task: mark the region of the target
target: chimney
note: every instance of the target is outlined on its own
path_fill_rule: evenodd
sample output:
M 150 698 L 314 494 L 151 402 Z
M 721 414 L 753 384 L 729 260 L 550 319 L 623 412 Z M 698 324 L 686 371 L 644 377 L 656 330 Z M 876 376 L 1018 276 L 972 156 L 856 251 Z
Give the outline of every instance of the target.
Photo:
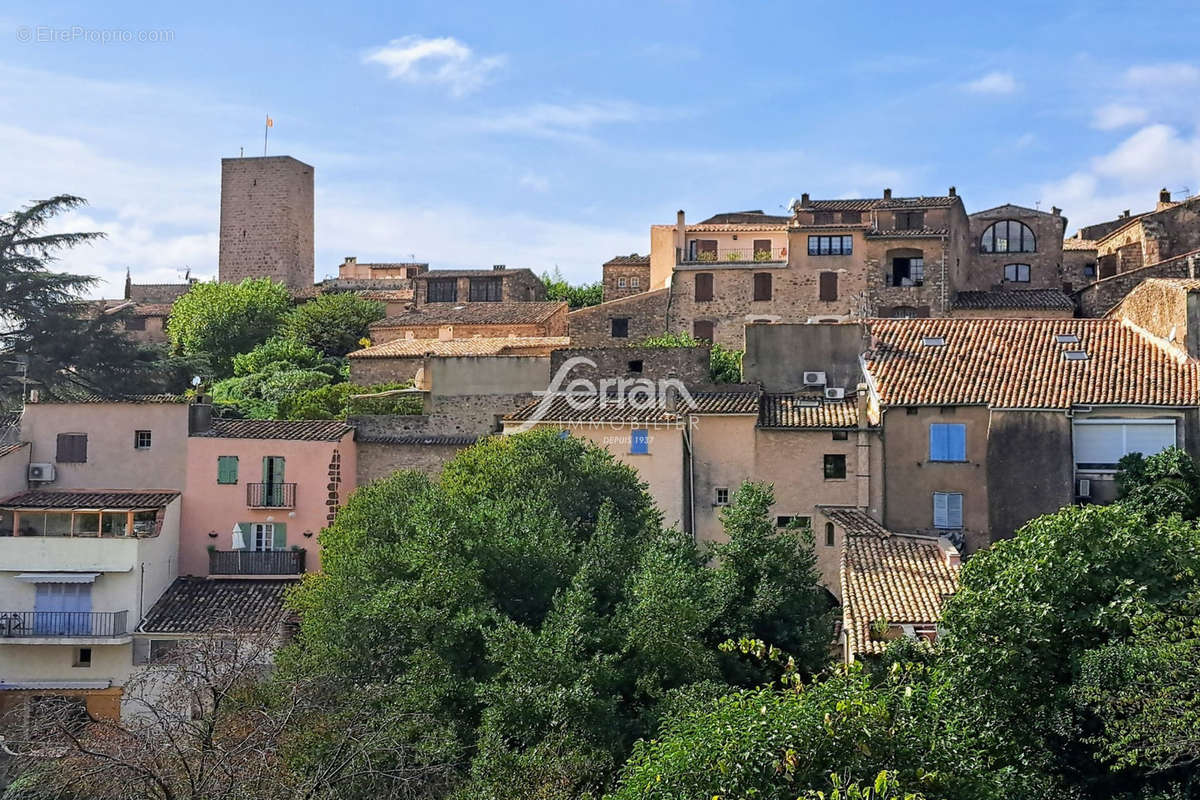
M 1056 206 L 1052 206 L 1051 210 L 1051 214 L 1055 216 L 1061 216 L 1061 209 Z
M 356 264 L 357 261 L 356 256 L 346 256 L 345 259 L 345 263 L 349 265 Z
M 802 193 L 800 203 L 801 207 L 808 207 L 810 203 L 810 197 L 809 193 Z
M 892 188 L 885 188 L 883 194 L 883 199 L 887 200 L 892 198 Z
M 1171 194 L 1169 190 L 1164 187 L 1160 190 L 1159 195 L 1159 203 L 1171 203 Z
M 858 425 L 860 429 L 864 429 L 869 426 L 867 409 L 868 407 L 868 387 L 866 383 L 858 383 L 856 389 L 856 398 L 858 421 Z
M 1123 211 L 1122 218 L 1128 218 L 1132 215 L 1129 209 L 1127 209 Z
M 681 209 L 677 211 L 677 227 L 680 231 L 684 230 L 686 225 L 685 216 L 685 211 Z
M 211 430 L 212 412 L 212 406 L 208 397 L 199 394 L 189 406 L 188 423 L 188 435 L 194 435 Z
M 438 341 L 448 341 L 453 339 L 453 326 L 449 325 L 444 325 L 439 327 L 438 334 Z
M 948 190 L 948 197 L 956 197 L 956 186 L 950 186 Z
M 961 566 L 961 555 L 958 549 L 948 537 L 944 536 L 940 536 L 938 540 L 939 545 L 942 551 L 946 566 L 951 568 L 955 568 Z

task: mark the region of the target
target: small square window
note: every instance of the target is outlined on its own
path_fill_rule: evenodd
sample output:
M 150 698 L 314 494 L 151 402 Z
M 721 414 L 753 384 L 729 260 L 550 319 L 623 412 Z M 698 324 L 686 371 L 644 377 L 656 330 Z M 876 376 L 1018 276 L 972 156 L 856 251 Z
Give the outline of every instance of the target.
M 152 432 L 149 430 L 136 430 L 134 445 L 135 449 L 149 449 L 152 444 Z
M 633 373 L 637 373 L 639 374 L 643 372 L 643 360 L 637 359 L 639 360 L 632 360 L 628 362 L 628 372 Z
M 729 501 L 729 489 L 725 487 L 719 487 L 715 489 L 715 497 L 714 504 L 720 506 L 728 505 Z
M 919 411 L 918 407 L 912 406 L 908 406 L 910 407 L 906 407 L 906 414 L 911 416 L 912 415 L 918 415 Z
M 824 479 L 828 480 L 846 479 L 846 456 L 843 454 L 826 454 L 823 458 Z
M 627 281 L 625 277 L 619 277 L 617 282 L 618 288 L 626 288 Z
M 633 429 L 631 436 L 631 445 L 630 454 L 649 454 L 649 433 L 647 429 Z
M 630 279 L 630 288 L 640 288 L 640 278 L 635 276 Z
M 611 334 L 612 338 L 628 338 L 629 332 L 629 318 L 613 318 L 611 321 Z
M 842 430 L 832 431 L 832 440 L 837 441 L 844 441 L 848 440 L 848 431 Z
M 90 668 L 92 664 L 92 648 L 88 647 L 80 647 L 75 650 L 73 663 L 73 667 L 78 668 Z

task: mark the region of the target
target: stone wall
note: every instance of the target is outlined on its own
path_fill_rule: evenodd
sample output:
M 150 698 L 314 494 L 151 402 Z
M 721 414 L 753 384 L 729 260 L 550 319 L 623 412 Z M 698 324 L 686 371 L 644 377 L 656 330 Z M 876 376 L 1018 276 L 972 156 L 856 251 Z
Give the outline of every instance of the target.
M 869 345 L 865 326 L 860 324 L 749 325 L 746 330 L 747 349 L 743 359 L 743 380 L 748 383 L 760 383 L 768 392 L 795 392 L 805 388 L 804 371 L 817 371 L 826 373 L 826 386 L 843 388 L 853 392 L 862 379 L 859 358 Z
M 568 332 L 574 346 L 591 348 L 597 347 L 623 346 L 637 343 L 648 337 L 662 335 L 667 329 L 666 321 L 667 309 L 670 298 L 669 289 L 660 289 L 575 310 L 567 314 Z M 628 337 L 615 339 L 612 334 L 612 319 L 628 319 Z
M 1126 319 L 1150 333 L 1181 348 L 1194 358 L 1200 356 L 1200 294 L 1169 280 L 1147 279 L 1136 286 L 1110 315 L 1117 318 Z
M 438 270 L 421 273 L 414 278 L 415 288 L 414 297 L 415 305 L 419 307 L 428 306 L 428 280 L 452 276 L 457 282 L 457 304 L 464 304 L 470 301 L 470 280 L 501 278 L 501 301 L 509 302 L 544 301 L 546 297 L 545 284 L 529 269 L 514 269 L 512 270 L 496 270 L 490 273 L 486 270 L 481 270 L 476 273 L 468 275 L 452 270 L 447 270 L 445 275 L 440 275 Z M 441 303 L 434 303 L 431 307 L 435 308 Z
M 223 282 L 239 282 L 246 278 L 268 278 L 282 282 L 292 291 L 311 289 L 314 281 L 313 200 L 313 167 L 288 156 L 222 159 L 219 253 L 219 279 Z
M 637 264 L 610 262 L 603 265 L 603 297 L 605 301 L 617 299 L 644 292 L 649 290 L 651 273 L 649 260 L 648 256 L 644 263 Z M 620 280 L 624 279 L 625 286 L 620 286 Z
M 567 316 L 564 308 L 563 314 L 556 314 L 544 323 L 516 324 L 422 324 L 375 326 L 371 327 L 370 334 L 373 344 L 380 344 L 398 339 L 453 339 L 527 337 L 550 337 L 567 335 Z M 428 316 L 436 318 L 436 314 L 430 312 Z
M 423 356 L 400 358 L 354 358 L 348 359 L 350 366 L 350 381 L 360 385 L 372 385 L 393 382 L 401 382 L 414 380 L 424 361 Z
M 400 470 L 414 470 L 432 476 L 438 474 L 447 462 L 471 444 L 444 444 L 434 438 L 429 444 L 414 442 L 403 443 L 366 441 L 358 443 L 357 478 L 359 486 L 384 478 Z
M 581 348 L 562 349 L 551 352 L 550 375 L 557 374 L 563 363 L 572 358 L 583 357 L 596 362 L 596 368 L 580 365 L 572 369 L 569 379 L 582 378 L 593 380 L 604 378 L 644 378 L 652 380 L 676 378 L 689 386 L 709 384 L 710 347 L 668 348 L 632 347 Z
M 1058 213 L 1040 211 L 1010 204 L 970 215 L 969 220 L 970 241 L 968 267 L 955 289 L 960 290 L 988 290 L 1006 288 L 1061 288 L 1063 281 L 1063 240 L 1067 220 Z M 1015 220 L 1028 226 L 1035 235 L 1036 252 L 1008 253 L 983 253 L 980 248 L 981 238 L 988 227 L 1001 220 Z M 1009 283 L 1004 280 L 1004 267 L 1008 264 L 1026 264 L 1030 266 L 1030 282 Z
M 1079 309 L 1079 317 L 1100 317 L 1105 315 L 1140 283 L 1148 278 L 1195 277 L 1200 269 L 1200 255 L 1193 254 L 1179 257 L 1157 264 L 1146 266 L 1134 271 L 1113 275 L 1096 281 L 1074 292 L 1073 297 Z

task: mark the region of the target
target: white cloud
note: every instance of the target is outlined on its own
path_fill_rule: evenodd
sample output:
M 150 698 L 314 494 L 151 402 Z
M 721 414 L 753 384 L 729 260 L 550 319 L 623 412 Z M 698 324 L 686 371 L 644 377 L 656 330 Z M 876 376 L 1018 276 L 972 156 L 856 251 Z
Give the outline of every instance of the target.
M 970 92 L 982 94 L 1011 94 L 1018 90 L 1018 83 L 1011 72 L 992 71 L 975 80 L 969 82 L 964 86 Z
M 629 123 L 658 117 L 655 110 L 622 101 L 613 101 L 564 105 L 541 103 L 500 113 L 494 116 L 481 118 L 478 122 L 479 129 L 492 132 L 521 134 L 554 138 L 577 136 L 598 126 Z
M 386 67 L 389 77 L 414 84 L 439 85 L 446 86 L 453 96 L 458 97 L 477 91 L 490 81 L 492 74 L 506 63 L 506 57 L 502 55 L 481 57 L 468 46 L 452 37 L 424 38 L 417 36 L 405 36 L 368 52 L 363 59 L 365 63 L 379 64 Z
M 1154 124 L 1142 128 L 1123 141 L 1113 151 L 1094 160 L 1094 170 L 1101 176 L 1109 177 L 1129 183 L 1150 179 L 1157 183 L 1190 180 L 1200 168 L 1200 138 L 1183 136 L 1173 127 L 1161 124 Z
M 1153 65 L 1140 65 L 1129 68 L 1123 77 L 1126 84 L 1136 87 L 1144 87 L 1167 88 L 1175 90 L 1191 85 L 1200 83 L 1200 68 L 1188 63 L 1179 62 Z
M 1148 119 L 1149 113 L 1147 109 L 1140 107 L 1118 103 L 1111 103 L 1096 109 L 1093 121 L 1093 127 L 1102 130 L 1113 130 L 1119 128 L 1142 123 Z

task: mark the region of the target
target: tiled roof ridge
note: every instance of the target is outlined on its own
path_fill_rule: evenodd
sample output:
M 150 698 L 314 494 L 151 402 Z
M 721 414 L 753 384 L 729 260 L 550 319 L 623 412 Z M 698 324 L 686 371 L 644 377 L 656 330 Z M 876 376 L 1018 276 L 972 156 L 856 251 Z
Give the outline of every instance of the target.
M 1129 328 L 1180 364 L 1184 364 L 1192 360 L 1186 351 L 1165 339 L 1154 334 L 1142 327 L 1127 318 L 1120 318 L 1121 325 Z
M 619 304 L 638 301 L 657 294 L 665 293 L 669 291 L 669 287 L 662 287 L 655 289 L 651 289 L 617 298 L 606 300 L 600 303 L 575 309 L 568 312 L 568 318 L 573 314 L 593 311 L 598 308 L 605 307 L 609 307 L 613 304 Z

